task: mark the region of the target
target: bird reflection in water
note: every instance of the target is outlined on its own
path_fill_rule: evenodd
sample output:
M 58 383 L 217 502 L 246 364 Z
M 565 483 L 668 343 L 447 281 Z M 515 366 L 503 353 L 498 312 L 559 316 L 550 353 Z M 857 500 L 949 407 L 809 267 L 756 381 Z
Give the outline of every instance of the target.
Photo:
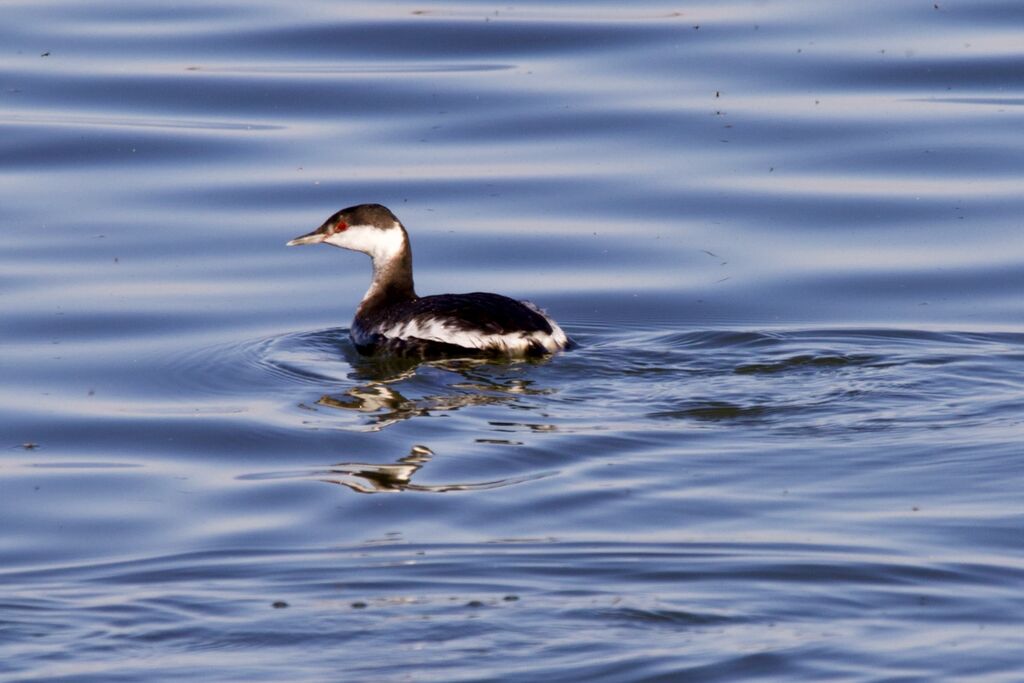
M 427 446 L 415 445 L 411 449 L 409 454 L 390 464 L 377 464 L 352 462 L 333 464 L 321 479 L 326 482 L 341 485 L 359 493 L 380 493 L 410 491 L 441 493 L 457 491 L 470 491 L 492 489 L 550 476 L 552 472 L 540 473 L 525 477 L 509 478 L 483 482 L 427 485 L 413 483 L 412 477 L 435 455 Z
M 474 406 L 517 403 L 523 396 L 551 394 L 553 390 L 534 388 L 532 380 L 493 373 L 496 365 L 493 360 L 475 359 L 448 360 L 422 363 L 370 360 L 353 363 L 354 375 L 365 382 L 348 389 L 341 395 L 324 394 L 316 402 L 317 406 L 361 413 L 367 416 L 368 422 L 359 428 L 368 431 L 379 431 L 391 425 L 413 418 Z M 395 387 L 415 378 L 420 369 L 438 369 L 453 373 L 457 380 L 453 382 L 433 382 L 435 391 L 410 399 Z M 526 365 L 530 362 L 519 361 L 497 367 L 511 369 Z M 430 376 L 425 383 L 438 378 Z
M 324 394 L 312 405 L 300 406 L 326 416 L 331 411 L 347 411 L 365 416 L 367 421 L 355 429 L 377 431 L 409 419 L 475 406 L 502 404 L 526 407 L 524 399 L 531 396 L 552 394 L 554 390 L 534 387 L 534 381 L 521 375 L 531 367 L 546 360 L 497 361 L 493 359 L 448 359 L 423 362 L 405 359 L 346 356 L 354 378 L 360 383 L 338 394 Z M 493 489 L 550 476 L 557 473 L 551 471 L 481 482 L 426 484 L 413 482 L 420 471 L 435 455 L 431 449 L 417 444 L 407 454 L 390 463 L 342 462 L 312 471 L 257 475 L 250 478 L 303 476 L 342 486 L 359 493 L 389 493 L 409 491 L 439 493 Z M 517 430 L 513 422 L 488 422 L 491 431 L 504 432 Z M 498 438 L 477 438 L 479 444 L 521 445 L 522 442 Z M 537 430 L 538 425 L 529 424 L 529 429 Z

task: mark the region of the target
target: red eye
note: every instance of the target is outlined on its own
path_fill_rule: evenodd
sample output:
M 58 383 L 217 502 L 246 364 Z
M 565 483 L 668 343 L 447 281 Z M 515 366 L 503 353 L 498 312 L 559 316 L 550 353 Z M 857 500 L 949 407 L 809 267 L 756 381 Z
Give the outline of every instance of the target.
M 336 233 L 345 231 L 348 227 L 347 223 L 341 221 L 335 225 L 332 231 Z

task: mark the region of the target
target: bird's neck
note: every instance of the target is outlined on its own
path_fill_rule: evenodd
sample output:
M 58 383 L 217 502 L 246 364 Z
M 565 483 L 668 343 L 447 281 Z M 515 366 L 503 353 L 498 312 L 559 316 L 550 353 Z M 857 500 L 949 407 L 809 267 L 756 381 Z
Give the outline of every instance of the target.
M 412 269 L 412 256 L 408 238 L 403 232 L 402 239 L 398 248 L 394 251 L 372 254 L 373 271 L 372 282 L 359 307 L 359 313 L 367 313 L 379 307 L 416 299 Z

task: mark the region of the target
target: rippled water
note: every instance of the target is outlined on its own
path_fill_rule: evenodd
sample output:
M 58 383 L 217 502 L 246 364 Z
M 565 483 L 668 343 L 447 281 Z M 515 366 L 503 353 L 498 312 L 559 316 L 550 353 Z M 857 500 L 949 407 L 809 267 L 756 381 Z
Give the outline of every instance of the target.
M 525 681 L 786 680 L 1019 680 L 1024 674 L 1024 307 L 1024 62 L 1021 3 L 1006 0 L 840 3 L 799 2 L 433 4 L 294 2 L 58 2 L 4 2 L 0 30 L 0 672 L 3 680 L 520 680 Z M 366 258 L 339 250 L 282 246 L 345 205 L 373 201 L 390 205 L 412 233 L 419 292 L 493 290 L 538 301 L 579 341 L 579 349 L 539 362 L 442 361 L 418 364 L 357 357 L 345 329 L 370 276 Z

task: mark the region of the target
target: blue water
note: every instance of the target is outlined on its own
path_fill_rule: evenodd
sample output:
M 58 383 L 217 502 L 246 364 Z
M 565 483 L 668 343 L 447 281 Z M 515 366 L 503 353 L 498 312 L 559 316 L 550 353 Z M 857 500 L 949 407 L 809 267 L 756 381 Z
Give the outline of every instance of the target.
M 13 1 L 0 7 L 0 679 L 7 681 L 677 681 L 1018 681 L 1024 678 L 1024 77 L 1021 3 L 1009 0 L 837 3 L 796 1 L 443 3 Z M 492 290 L 537 301 L 564 326 L 580 348 L 539 362 L 403 362 L 358 357 L 346 329 L 370 276 L 366 257 L 326 247 L 284 248 L 339 208 L 366 201 L 388 204 L 411 232 L 419 292 Z

